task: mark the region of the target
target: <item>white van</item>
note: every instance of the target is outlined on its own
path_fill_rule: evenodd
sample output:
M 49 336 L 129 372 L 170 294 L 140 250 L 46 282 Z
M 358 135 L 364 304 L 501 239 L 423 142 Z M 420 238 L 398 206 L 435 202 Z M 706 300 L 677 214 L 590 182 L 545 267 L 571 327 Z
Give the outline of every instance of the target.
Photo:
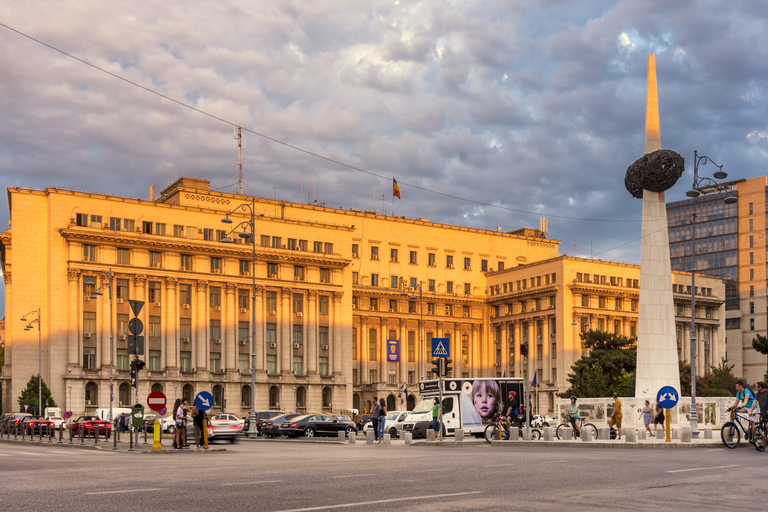
M 518 403 L 522 403 L 523 387 L 523 378 L 480 378 L 478 379 L 447 379 L 443 380 L 442 422 L 443 436 L 452 435 L 457 428 L 462 428 L 465 435 L 483 436 L 486 425 L 492 423 L 497 416 L 505 414 L 509 402 L 508 397 L 509 391 L 516 391 Z M 439 396 L 439 379 L 419 382 L 419 393 L 422 399 L 404 421 L 402 427 L 402 432 L 411 432 L 414 438 L 426 438 L 426 431 L 432 428 L 432 409 L 434 402 Z
M 112 407 L 112 418 L 113 420 L 123 413 L 130 415 L 132 412 L 132 408 L 118 407 Z M 110 408 L 101 408 L 95 410 L 95 416 L 96 416 L 103 420 L 109 420 L 109 416 Z

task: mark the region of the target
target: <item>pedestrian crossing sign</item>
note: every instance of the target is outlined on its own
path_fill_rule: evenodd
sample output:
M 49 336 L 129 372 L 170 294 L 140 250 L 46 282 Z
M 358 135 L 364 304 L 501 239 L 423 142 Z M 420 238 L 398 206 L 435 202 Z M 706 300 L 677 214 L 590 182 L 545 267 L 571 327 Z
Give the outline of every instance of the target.
M 432 358 L 445 358 L 449 357 L 449 349 L 450 347 L 448 338 L 432 338 Z

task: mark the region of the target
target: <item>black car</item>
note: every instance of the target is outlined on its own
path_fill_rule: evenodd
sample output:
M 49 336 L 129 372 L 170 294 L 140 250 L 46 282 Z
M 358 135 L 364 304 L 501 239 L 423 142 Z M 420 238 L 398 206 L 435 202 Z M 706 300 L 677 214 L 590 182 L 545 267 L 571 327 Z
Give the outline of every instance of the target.
M 55 427 L 53 422 L 41 416 L 28 416 L 23 418 L 21 424 L 21 428 L 25 431 L 26 435 L 38 435 L 41 433 L 45 436 L 49 435 L 50 433 Z
M 21 434 L 21 423 L 24 418 L 32 416 L 31 414 L 27 413 L 8 413 L 3 416 L 2 421 L 2 428 L 5 433 L 12 433 L 17 430 L 19 435 Z
M 291 437 L 306 436 L 304 437 L 327 436 L 337 436 L 339 432 L 346 432 L 347 436 L 353 435 L 357 433 L 357 429 L 354 423 L 350 421 L 340 421 L 327 414 L 310 414 L 291 419 L 282 423 L 278 431 L 280 435 L 285 435 Z
M 259 435 L 271 437 L 275 437 L 279 436 L 279 429 L 283 422 L 293 419 L 302 415 L 294 413 L 290 413 L 288 414 L 281 414 L 262 421 L 259 428 Z
M 260 411 L 256 411 L 256 429 L 257 435 L 259 435 L 261 422 L 265 420 L 280 414 L 285 414 L 283 411 L 264 410 Z M 249 431 L 250 423 L 250 412 L 245 417 L 242 432 L 247 435 Z

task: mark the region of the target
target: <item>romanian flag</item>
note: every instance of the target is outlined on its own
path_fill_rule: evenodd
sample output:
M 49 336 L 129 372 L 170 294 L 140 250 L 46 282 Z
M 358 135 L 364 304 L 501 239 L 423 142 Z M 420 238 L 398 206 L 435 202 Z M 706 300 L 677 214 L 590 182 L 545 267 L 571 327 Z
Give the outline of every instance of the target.
M 395 196 L 399 199 L 401 199 L 401 195 L 399 186 L 395 178 L 393 176 L 393 197 Z

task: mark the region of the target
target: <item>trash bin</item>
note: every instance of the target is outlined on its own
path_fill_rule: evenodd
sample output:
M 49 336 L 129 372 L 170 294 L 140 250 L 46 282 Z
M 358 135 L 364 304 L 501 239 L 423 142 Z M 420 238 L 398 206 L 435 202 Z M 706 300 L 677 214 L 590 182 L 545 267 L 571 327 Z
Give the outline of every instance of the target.
M 132 418 L 132 425 L 137 429 L 143 426 L 144 412 L 144 406 L 138 403 L 131 406 L 132 412 L 131 414 Z

